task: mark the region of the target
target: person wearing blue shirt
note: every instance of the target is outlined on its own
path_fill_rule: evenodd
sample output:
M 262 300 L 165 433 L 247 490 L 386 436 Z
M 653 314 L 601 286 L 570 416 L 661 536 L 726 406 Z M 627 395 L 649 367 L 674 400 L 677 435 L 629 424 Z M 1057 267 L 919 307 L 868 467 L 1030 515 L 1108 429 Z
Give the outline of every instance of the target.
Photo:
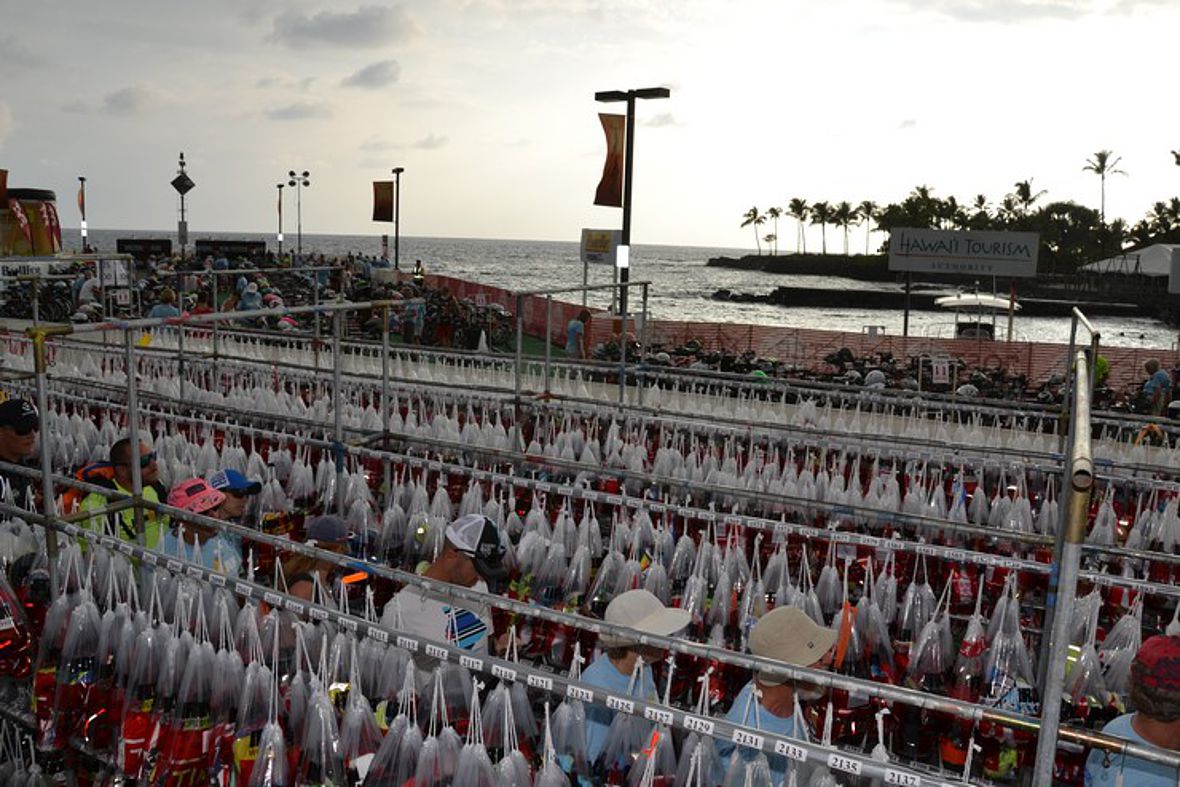
M 589 310 L 583 309 L 576 318 L 570 320 L 567 326 L 567 339 L 565 347 L 566 354 L 572 358 L 587 358 L 587 342 L 586 329 L 591 317 Z
M 246 287 L 241 296 L 239 301 L 238 310 L 243 311 L 251 311 L 261 309 L 263 305 L 262 300 L 262 296 L 259 290 L 257 283 L 251 282 Z
M 1103 728 L 1102 733 L 1125 739 L 1134 744 L 1173 753 L 1180 752 L 1180 636 L 1156 635 L 1142 644 L 1131 665 L 1129 687 L 1130 704 L 1137 711 L 1116 718 Z M 1123 784 L 1129 787 L 1174 787 L 1177 783 L 1177 771 L 1173 768 L 1141 759 L 1094 749 L 1087 759 L 1085 777 L 1087 787 Z
M 154 305 L 150 310 L 147 316 L 152 319 L 176 317 L 181 316 L 181 311 L 176 305 L 176 293 L 170 288 L 166 288 L 161 291 L 160 302 Z
M 796 683 L 778 674 L 759 672 L 740 691 L 725 718 L 729 722 L 781 737 L 808 740 L 806 720 L 798 717 L 796 698 L 814 700 L 823 694 L 821 689 Z M 783 662 L 789 665 L 825 669 L 829 663 L 831 651 L 836 639 L 836 631 L 818 625 L 805 613 L 795 606 L 777 607 L 762 617 L 752 628 L 749 639 L 750 650 L 754 655 Z M 767 756 L 774 782 L 779 785 L 786 777 L 787 759 L 776 754 Z M 737 748 L 733 742 L 718 741 L 717 748 L 725 772 L 728 768 Z M 737 755 L 745 761 L 752 761 L 760 752 L 742 747 Z
M 234 540 L 215 528 L 193 523 L 178 522 L 163 536 L 162 551 L 169 555 L 178 556 L 229 577 L 241 576 L 242 556 L 240 548 Z M 168 505 L 196 514 L 221 519 L 221 507 L 226 499 L 226 495 L 215 489 L 205 479 L 193 478 L 175 484 L 168 495 Z
M 622 697 L 634 697 L 649 701 L 658 699 L 650 664 L 666 657 L 666 651 L 659 648 L 639 645 L 637 636 L 604 634 L 599 638 L 603 651 L 582 674 L 582 681 L 602 689 L 610 695 Z M 606 608 L 604 618 L 606 622 L 629 628 L 641 633 L 657 636 L 671 636 L 682 630 L 690 621 L 690 614 L 683 610 L 665 607 L 655 595 L 646 590 L 639 589 L 626 592 L 614 598 Z M 592 764 L 601 758 L 615 712 L 601 705 L 586 705 L 587 760 Z M 641 657 L 644 665 L 633 683 L 632 676 Z M 619 763 L 603 763 L 606 772 L 614 769 Z
M 1148 380 L 1143 385 L 1142 393 L 1148 404 L 1149 412 L 1153 415 L 1159 415 L 1164 412 L 1171 400 L 1172 386 L 1172 379 L 1170 374 L 1161 368 L 1157 359 L 1150 359 L 1145 364 L 1145 370 L 1149 376 Z

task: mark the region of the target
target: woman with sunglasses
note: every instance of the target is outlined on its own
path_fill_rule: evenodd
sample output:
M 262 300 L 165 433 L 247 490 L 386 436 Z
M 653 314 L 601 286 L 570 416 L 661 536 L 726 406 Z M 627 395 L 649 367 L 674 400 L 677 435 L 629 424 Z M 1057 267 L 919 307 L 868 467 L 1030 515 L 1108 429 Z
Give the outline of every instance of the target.
M 132 447 L 129 439 L 125 438 L 116 442 L 110 449 L 109 462 L 87 467 L 77 474 L 80 480 L 130 495 L 133 489 L 132 458 Z M 166 490 L 159 481 L 159 469 L 149 446 L 141 442 L 139 449 L 139 466 L 144 500 L 153 503 L 161 503 L 166 497 Z M 108 517 L 94 516 L 83 525 L 89 529 L 101 530 L 108 519 L 116 536 L 127 541 L 137 541 L 134 510 L 129 508 Z M 168 518 L 158 514 L 153 510 L 144 509 L 144 545 L 151 550 L 157 548 Z M 82 511 L 96 511 L 107 505 L 112 499 L 119 499 L 122 495 L 114 495 L 110 498 L 96 492 L 85 496 L 78 508 Z
M 173 527 L 164 534 L 162 550 L 167 554 L 180 557 L 227 576 L 235 578 L 241 576 L 242 554 L 236 541 L 214 526 L 187 521 L 174 523 Z M 215 519 L 223 519 L 223 505 L 226 501 L 226 495 L 216 489 L 203 478 L 192 478 L 176 483 L 168 494 L 168 505 Z M 180 541 L 183 536 L 183 550 Z

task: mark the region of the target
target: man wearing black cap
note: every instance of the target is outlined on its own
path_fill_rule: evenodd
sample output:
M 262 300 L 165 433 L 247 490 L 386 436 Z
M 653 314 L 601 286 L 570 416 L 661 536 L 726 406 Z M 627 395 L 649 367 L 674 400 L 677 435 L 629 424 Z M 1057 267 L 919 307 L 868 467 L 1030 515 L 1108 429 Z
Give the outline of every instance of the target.
M 416 587 L 408 586 L 402 590 L 386 605 L 382 621 L 384 625 L 440 642 L 450 642 L 476 653 L 489 652 L 488 639 L 493 630 L 490 612 L 484 605 L 466 608 L 453 604 L 447 598 L 429 594 Z M 486 593 L 488 589 L 487 581 L 503 578 L 507 572 L 502 560 L 506 551 L 503 534 L 491 520 L 481 514 L 468 514 L 449 524 L 445 531 L 445 542 L 441 555 L 423 572 L 426 578 L 457 585 Z
M 38 439 L 39 419 L 37 408 L 31 403 L 22 399 L 8 399 L 0 403 L 0 461 L 20 466 L 32 453 Z M 0 501 L 11 503 L 30 510 L 35 509 L 34 484 L 31 478 L 0 469 Z

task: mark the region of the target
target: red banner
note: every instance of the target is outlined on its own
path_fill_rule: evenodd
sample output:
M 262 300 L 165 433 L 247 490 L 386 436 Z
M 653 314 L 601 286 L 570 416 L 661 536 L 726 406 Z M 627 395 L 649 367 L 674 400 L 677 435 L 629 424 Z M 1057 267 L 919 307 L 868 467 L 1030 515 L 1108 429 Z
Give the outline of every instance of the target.
M 80 185 L 77 195 L 77 202 L 82 221 L 86 220 L 85 196 L 84 185 Z
M 8 171 L 5 169 L 0 169 L 0 204 L 6 204 L 7 200 L 7 187 Z
M 9 208 L 20 229 L 31 249 L 33 248 L 33 243 L 31 227 L 27 216 L 21 203 L 15 199 L 8 199 Z
M 394 222 L 394 183 L 390 181 L 373 181 L 373 208 L 372 221 Z
M 598 113 L 606 137 L 607 153 L 602 176 L 596 192 L 594 204 L 603 206 L 622 207 L 625 130 L 626 116 Z
M 50 202 L 45 204 L 48 216 L 48 222 L 51 232 L 54 245 L 54 252 L 62 250 L 62 234 L 59 216 L 54 203 Z

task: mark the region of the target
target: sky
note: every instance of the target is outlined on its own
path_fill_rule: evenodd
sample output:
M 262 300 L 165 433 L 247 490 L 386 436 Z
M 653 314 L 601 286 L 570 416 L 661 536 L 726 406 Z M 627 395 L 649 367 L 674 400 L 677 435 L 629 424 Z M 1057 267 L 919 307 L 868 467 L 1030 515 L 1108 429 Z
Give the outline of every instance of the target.
M 77 226 L 77 176 L 87 176 L 88 220 L 93 228 L 167 229 L 176 225 L 177 199 L 169 184 L 182 150 L 197 188 L 188 196 L 190 230 L 274 233 L 277 186 L 291 169 L 311 172 L 301 199 L 305 233 L 381 234 L 392 227 L 371 222 L 371 180 L 390 179 L 391 167 L 402 166 L 402 235 L 577 241 L 582 227 L 618 228 L 622 211 L 592 204 L 606 149 L 597 111 L 619 112 L 622 105 L 595 103 L 595 91 L 664 86 L 671 98 L 637 103 L 632 242 L 754 248 L 754 233 L 739 226 L 748 208 L 784 207 L 790 199 L 895 202 L 920 183 L 966 202 L 981 192 L 995 203 L 1026 177 L 1048 197 L 1098 206 L 1099 182 L 1082 167 L 1095 150 L 1112 149 L 1127 173 L 1109 178 L 1106 214 L 1136 220 L 1157 200 L 1180 194 L 1180 171 L 1168 151 L 1180 148 L 1180 110 L 1174 98 L 1174 32 L 1180 28 L 1180 2 L 1165 0 L 256 0 L 113 0 L 104 3 L 0 1 L 0 167 L 10 170 L 9 185 L 54 189 L 65 226 Z M 285 188 L 286 233 L 294 233 L 295 195 Z M 794 222 L 779 225 L 780 249 L 794 249 Z

